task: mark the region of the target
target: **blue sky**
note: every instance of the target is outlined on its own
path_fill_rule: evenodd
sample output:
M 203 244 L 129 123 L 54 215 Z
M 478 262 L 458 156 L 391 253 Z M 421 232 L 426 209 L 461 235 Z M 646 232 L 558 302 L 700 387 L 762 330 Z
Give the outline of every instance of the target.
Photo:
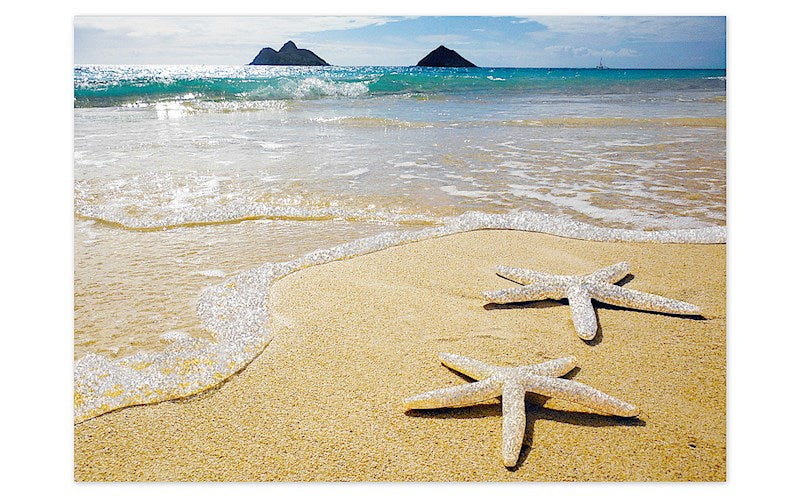
M 548 67 L 593 67 L 602 60 L 606 66 L 624 68 L 726 68 L 726 25 L 724 17 L 608 16 L 463 17 L 447 16 L 411 17 L 379 16 L 275 16 L 269 17 L 127 16 L 79 17 L 74 20 L 74 62 L 78 64 L 248 64 L 263 46 L 277 49 L 290 38 L 300 47 L 311 49 L 332 65 L 412 65 L 442 43 L 479 66 Z

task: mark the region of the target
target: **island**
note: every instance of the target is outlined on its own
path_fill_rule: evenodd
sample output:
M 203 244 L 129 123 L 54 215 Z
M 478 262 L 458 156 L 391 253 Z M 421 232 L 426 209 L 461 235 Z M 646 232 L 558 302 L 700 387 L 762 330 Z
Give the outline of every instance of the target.
M 455 51 L 441 45 L 431 52 L 416 64 L 419 67 L 476 67 L 476 65 L 465 59 Z
M 298 49 L 294 42 L 290 40 L 283 45 L 279 51 L 276 51 L 270 47 L 263 48 L 249 65 L 280 65 L 303 66 L 330 66 L 328 63 L 309 50 L 305 49 Z

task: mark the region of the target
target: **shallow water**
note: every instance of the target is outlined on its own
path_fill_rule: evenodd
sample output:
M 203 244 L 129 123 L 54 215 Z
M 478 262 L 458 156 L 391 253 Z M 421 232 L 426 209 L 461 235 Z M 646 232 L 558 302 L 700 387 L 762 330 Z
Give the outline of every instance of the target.
M 198 317 L 198 301 L 206 289 L 265 263 L 285 262 L 318 250 L 386 232 L 439 228 L 447 220 L 473 210 L 489 216 L 531 211 L 544 220 L 631 230 L 667 230 L 709 228 L 725 225 L 725 72 L 692 70 L 625 71 L 504 69 L 436 70 L 390 68 L 75 67 L 75 359 L 94 354 L 121 362 L 140 353 L 164 353 L 175 341 L 215 341 L 222 335 Z M 248 359 L 240 354 L 221 361 Z
M 322 247 L 329 247 L 393 228 L 389 225 L 368 223 L 355 225 L 340 221 L 305 222 L 257 220 L 228 225 L 196 226 L 153 232 L 137 232 L 82 219 L 77 221 L 75 229 L 75 301 L 74 308 L 75 360 L 93 352 L 110 357 L 125 357 L 142 350 L 161 350 L 178 337 L 187 336 L 209 340 L 213 336 L 202 327 L 196 311 L 197 298 L 202 290 L 242 270 L 256 267 L 266 262 L 288 260 Z

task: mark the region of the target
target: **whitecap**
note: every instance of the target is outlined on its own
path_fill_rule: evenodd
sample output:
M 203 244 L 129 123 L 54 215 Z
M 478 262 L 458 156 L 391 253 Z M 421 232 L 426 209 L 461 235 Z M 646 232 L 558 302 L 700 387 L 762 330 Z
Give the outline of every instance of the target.
M 352 177 L 359 176 L 366 173 L 370 171 L 370 169 L 368 168 L 359 168 L 345 173 L 335 174 L 336 176 L 345 177 Z
M 445 185 L 439 187 L 442 191 L 450 195 L 464 197 L 473 198 L 477 198 L 485 196 L 490 194 L 491 192 L 476 190 L 470 191 L 460 190 L 454 186 L 450 185 Z

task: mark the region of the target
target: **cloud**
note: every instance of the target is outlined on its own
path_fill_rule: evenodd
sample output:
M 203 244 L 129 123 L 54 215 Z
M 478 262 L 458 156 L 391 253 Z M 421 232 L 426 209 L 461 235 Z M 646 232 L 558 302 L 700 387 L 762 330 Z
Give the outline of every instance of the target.
M 683 66 L 699 53 L 704 58 L 690 61 L 693 66 L 720 67 L 725 65 L 725 17 L 432 17 L 410 18 L 387 16 L 118 16 L 95 17 L 79 16 L 74 19 L 74 61 L 79 64 L 246 64 L 263 47 L 270 46 L 276 49 L 289 39 L 315 52 L 332 64 L 368 65 L 373 64 L 413 64 L 434 47 L 443 44 L 457 50 L 476 64 L 491 66 L 558 66 L 587 64 L 599 58 L 617 65 L 656 67 Z
M 447 45 L 468 45 L 472 40 L 466 36 L 458 34 L 435 34 L 431 35 L 427 35 L 416 37 L 416 41 L 426 44 Z
M 544 31 L 548 30 L 548 26 L 532 18 L 519 18 L 521 19 L 512 20 L 511 23 L 514 24 L 529 24 L 531 25 L 524 28 L 534 31 L 534 32 L 539 31 Z
M 544 51 L 550 54 L 562 57 L 638 57 L 638 53 L 635 49 L 624 48 L 614 51 L 609 49 L 597 50 L 584 47 L 576 47 L 565 45 L 549 46 L 544 48 Z
M 384 24 L 402 19 L 382 16 L 284 16 L 258 17 L 214 17 L 192 16 L 169 17 L 155 16 L 117 16 L 113 17 L 75 17 L 75 30 L 98 30 L 132 38 L 168 38 L 182 45 L 225 43 L 234 39 L 239 43 L 279 43 L 299 34 L 335 30 L 343 30 Z
M 612 55 L 618 57 L 638 57 L 639 53 L 635 50 L 626 48 L 622 48 Z
M 546 17 L 536 18 L 547 27 L 548 34 L 590 37 L 608 41 L 623 41 L 680 42 L 718 40 L 725 40 L 725 17 L 697 17 L 656 16 L 640 17 L 635 16 L 593 17 L 565 16 L 563 17 Z

